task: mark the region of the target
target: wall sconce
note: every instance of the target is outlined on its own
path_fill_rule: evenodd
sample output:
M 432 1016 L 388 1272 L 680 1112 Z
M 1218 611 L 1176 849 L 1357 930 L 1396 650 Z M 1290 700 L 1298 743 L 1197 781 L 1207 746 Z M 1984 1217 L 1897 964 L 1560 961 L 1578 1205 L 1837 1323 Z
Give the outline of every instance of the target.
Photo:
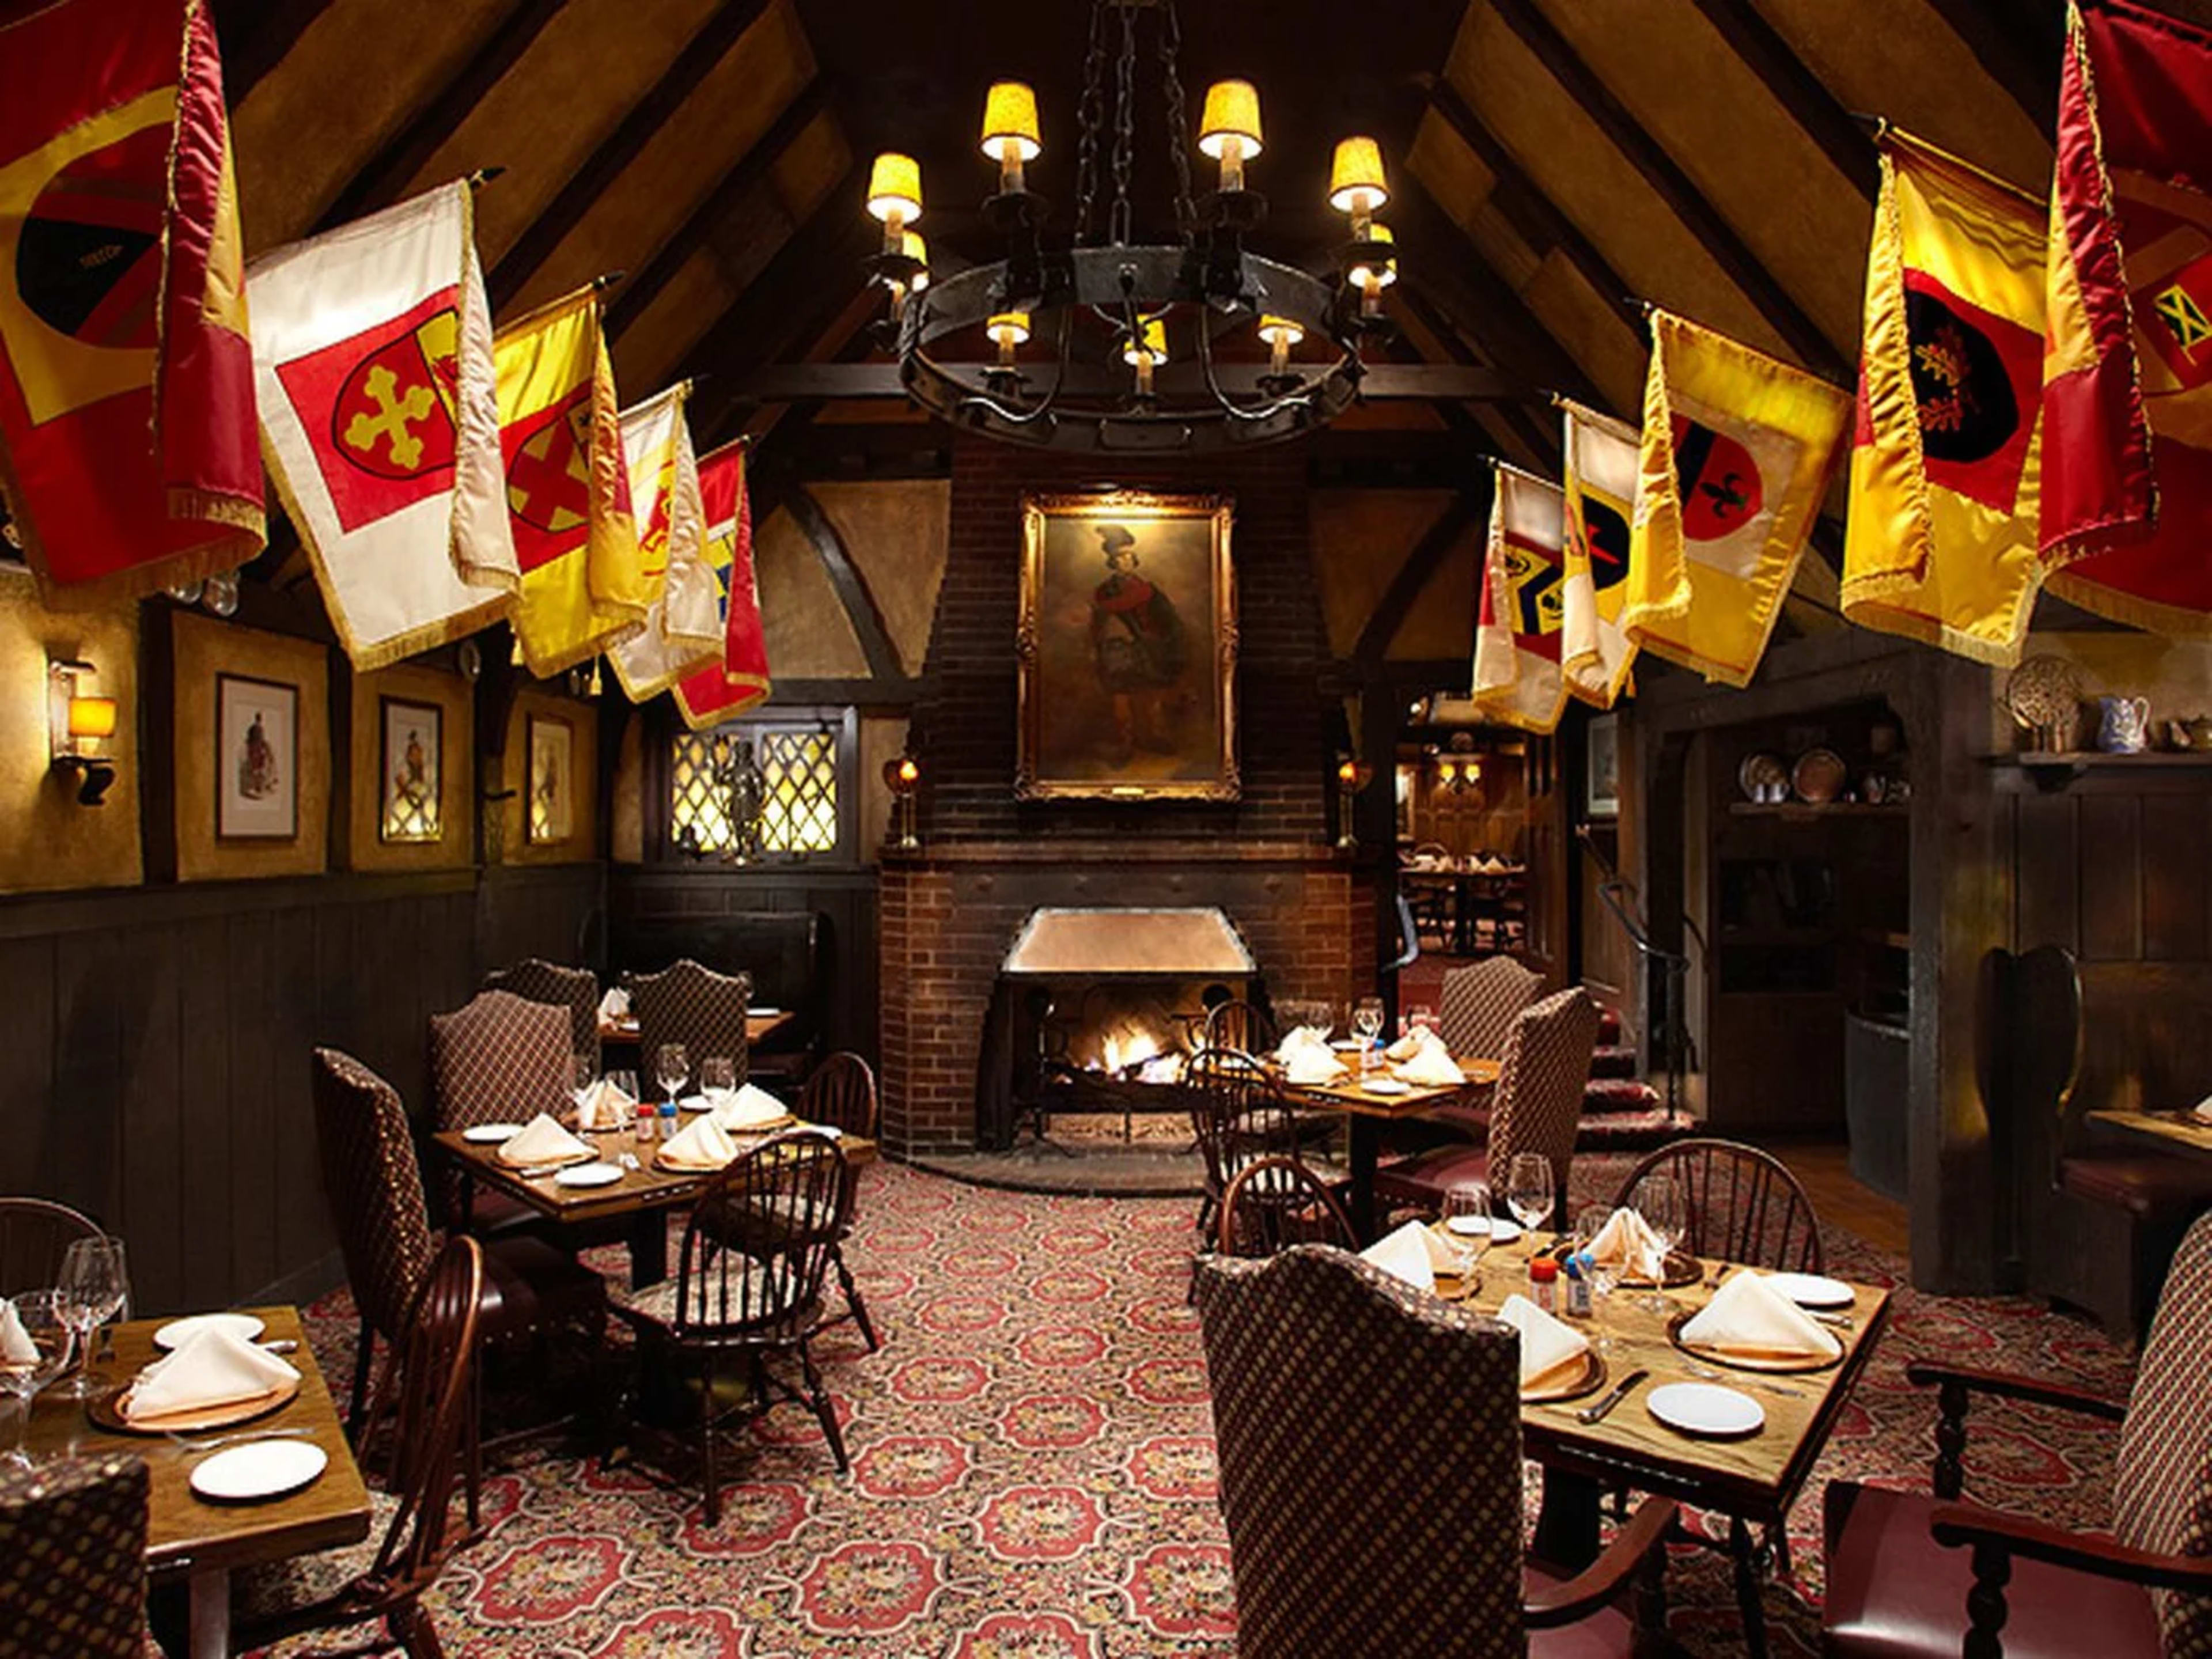
M 1481 773 L 1481 763 L 1473 757 L 1439 757 L 1437 764 L 1437 777 L 1439 784 L 1455 794 L 1462 794 L 1480 782 Z
M 886 761 L 883 769 L 883 777 L 894 799 L 892 847 L 902 851 L 918 851 L 921 846 L 917 830 L 918 794 L 923 775 L 919 763 L 910 752 Z
M 49 662 L 49 714 L 51 766 L 78 775 L 78 804 L 98 806 L 115 780 L 118 769 L 105 747 L 118 729 L 118 707 L 114 698 L 94 695 L 98 674 L 93 665 L 82 661 L 53 659 Z
M 1373 767 L 1348 756 L 1340 760 L 1336 771 L 1336 779 L 1340 797 L 1340 831 L 1335 845 L 1338 851 L 1352 852 L 1357 850 L 1358 842 L 1352 811 L 1353 799 L 1372 781 Z

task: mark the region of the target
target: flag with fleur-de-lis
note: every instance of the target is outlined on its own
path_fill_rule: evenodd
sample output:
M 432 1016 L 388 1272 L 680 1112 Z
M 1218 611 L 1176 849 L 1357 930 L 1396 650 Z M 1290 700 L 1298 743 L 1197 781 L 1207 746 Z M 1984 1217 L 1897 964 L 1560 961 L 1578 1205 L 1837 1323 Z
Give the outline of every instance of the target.
M 520 580 L 503 495 L 489 311 L 474 243 L 469 187 L 459 182 L 262 257 L 247 270 L 263 455 L 317 576 L 335 629 L 356 669 L 367 671 L 471 633 L 508 614 Z

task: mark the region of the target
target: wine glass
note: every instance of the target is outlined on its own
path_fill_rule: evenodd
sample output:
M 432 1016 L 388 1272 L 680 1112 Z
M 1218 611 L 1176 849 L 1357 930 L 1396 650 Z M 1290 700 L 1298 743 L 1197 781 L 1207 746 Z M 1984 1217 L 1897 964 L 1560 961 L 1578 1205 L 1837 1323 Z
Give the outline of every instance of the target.
M 726 1107 L 735 1092 L 736 1082 L 734 1060 L 728 1056 L 708 1056 L 701 1062 L 701 1090 L 711 1104 L 718 1108 Z
M 1353 1030 L 1361 1042 L 1360 1055 L 1362 1069 L 1366 1069 L 1371 1055 L 1378 1042 L 1385 1021 L 1384 1006 L 1380 997 L 1360 998 L 1353 1007 L 1352 1022 Z
M 33 1402 L 37 1394 L 68 1368 L 73 1351 L 73 1328 L 62 1319 L 60 1297 L 54 1290 L 39 1290 L 20 1293 L 9 1302 L 0 1300 L 0 1309 L 11 1306 L 24 1332 L 38 1351 L 35 1360 L 14 1364 L 0 1358 L 0 1386 L 18 1401 L 17 1428 L 10 1450 L 0 1458 L 0 1464 L 27 1470 L 34 1465 L 25 1444 Z
M 58 1313 L 82 1347 L 86 1362 L 59 1394 L 81 1401 L 97 1392 L 89 1373 L 91 1331 L 119 1314 L 128 1299 L 129 1287 L 124 1242 L 117 1238 L 100 1236 L 74 1240 L 65 1250 L 55 1291 Z
M 1637 1208 L 1663 1249 L 1664 1255 L 1671 1255 L 1688 1231 L 1687 1198 L 1680 1182 L 1672 1176 L 1658 1174 L 1646 1176 L 1638 1187 L 1635 1195 Z M 1654 1293 L 1647 1304 L 1656 1311 L 1662 1311 L 1668 1306 L 1663 1296 Z M 1662 1255 L 1662 1280 L 1665 1278 Z
M 1507 1205 L 1523 1228 L 1532 1233 L 1551 1216 L 1556 1200 L 1553 1168 L 1549 1159 L 1540 1153 L 1522 1153 L 1515 1155 L 1509 1168 Z
M 628 1099 L 634 1108 L 641 1098 L 639 1079 L 635 1069 L 619 1068 L 606 1073 L 608 1081 Z
M 1445 1194 L 1442 1208 L 1449 1247 L 1455 1253 L 1462 1278 L 1473 1273 L 1491 1242 L 1488 1223 L 1492 1213 L 1492 1195 L 1486 1183 L 1474 1182 L 1452 1188 Z M 1469 1218 L 1480 1218 L 1483 1224 L 1480 1230 L 1462 1231 L 1453 1223 Z
M 677 1101 L 690 1076 L 690 1060 L 686 1048 L 680 1043 L 665 1043 L 659 1046 L 655 1059 L 655 1076 L 664 1093 L 664 1098 L 672 1103 Z

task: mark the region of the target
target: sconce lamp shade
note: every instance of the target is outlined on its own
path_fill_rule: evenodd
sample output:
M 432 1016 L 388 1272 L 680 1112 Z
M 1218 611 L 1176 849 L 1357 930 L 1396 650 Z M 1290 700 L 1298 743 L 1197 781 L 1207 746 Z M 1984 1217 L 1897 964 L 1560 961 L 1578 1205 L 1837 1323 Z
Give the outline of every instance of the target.
M 1305 331 L 1304 326 L 1293 319 L 1263 313 L 1259 321 L 1256 331 L 1260 338 L 1270 345 L 1295 345 L 1304 339 Z
M 922 210 L 921 182 L 919 164 L 912 156 L 888 151 L 875 157 L 870 177 L 866 210 L 878 221 L 888 221 L 895 216 L 905 223 L 918 220 Z
M 1030 86 L 1021 82 L 1004 81 L 993 83 L 988 92 L 980 143 L 984 155 L 994 161 L 1002 160 L 1009 143 L 1014 145 L 1022 161 L 1034 161 L 1041 153 L 1041 136 L 1036 94 Z
M 902 233 L 902 252 L 919 267 L 910 282 L 910 291 L 919 293 L 927 286 L 929 276 L 927 267 L 928 257 L 926 241 L 919 234 L 908 230 Z
M 1025 312 L 994 313 L 988 320 L 986 332 L 994 343 L 1002 346 L 1023 343 L 1030 337 L 1030 314 Z
M 1164 361 L 1167 354 L 1164 313 L 1157 313 L 1141 319 L 1140 338 L 1129 340 L 1125 343 L 1122 355 L 1124 362 L 1132 366 L 1157 365 Z
M 909 754 L 891 758 L 884 764 L 883 774 L 886 785 L 895 795 L 902 796 L 911 795 L 918 787 L 921 778 L 921 771 L 917 761 Z
M 1347 274 L 1353 287 L 1364 290 L 1370 288 L 1387 286 L 1396 281 L 1395 254 L 1385 254 L 1378 262 L 1371 264 L 1364 262 L 1354 264 Z M 1368 240 L 1372 243 L 1391 244 L 1395 241 L 1394 234 L 1388 226 L 1375 222 L 1368 228 Z
M 1198 146 L 1202 154 L 1217 161 L 1223 158 L 1228 138 L 1238 139 L 1241 159 L 1249 160 L 1261 155 L 1262 132 L 1258 94 L 1251 82 L 1227 79 L 1210 86 L 1203 104 Z
M 1372 137 L 1353 137 L 1340 140 L 1335 148 L 1329 187 L 1329 204 L 1340 211 L 1352 212 L 1360 208 L 1363 195 L 1366 210 L 1372 212 L 1388 204 L 1389 196 L 1379 146 Z
M 104 739 L 112 737 L 117 728 L 118 706 L 115 698 L 103 696 L 74 696 L 69 699 L 67 713 L 68 736 L 74 740 Z

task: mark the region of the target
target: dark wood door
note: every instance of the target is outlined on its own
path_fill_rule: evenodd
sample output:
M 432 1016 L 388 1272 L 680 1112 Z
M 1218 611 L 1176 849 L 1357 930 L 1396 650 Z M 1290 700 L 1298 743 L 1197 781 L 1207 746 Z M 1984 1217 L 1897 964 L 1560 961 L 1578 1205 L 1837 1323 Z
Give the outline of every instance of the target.
M 1531 736 L 1523 757 L 1526 798 L 1526 942 L 1519 954 L 1528 966 L 1543 975 L 1547 989 L 1558 989 L 1567 982 L 1572 966 L 1570 957 L 1568 884 L 1571 866 L 1568 848 L 1568 802 L 1564 775 L 1563 746 L 1557 736 Z

